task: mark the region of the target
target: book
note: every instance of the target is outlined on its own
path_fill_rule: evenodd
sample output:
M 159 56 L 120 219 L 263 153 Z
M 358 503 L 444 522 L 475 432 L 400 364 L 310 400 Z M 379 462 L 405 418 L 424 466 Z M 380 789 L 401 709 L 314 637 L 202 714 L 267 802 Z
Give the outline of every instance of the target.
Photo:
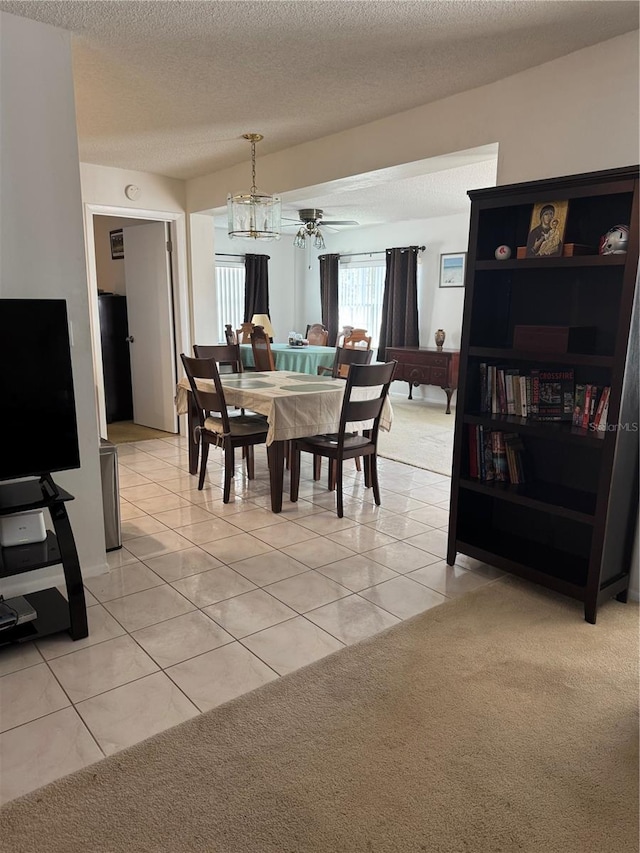
M 508 470 L 505 446 L 503 438 L 503 433 L 499 431 L 494 431 L 491 436 L 492 442 L 492 457 L 495 481 L 500 482 L 504 482 L 508 481 Z
M 553 368 L 535 370 L 531 371 L 533 383 L 538 386 L 538 400 L 536 416 L 539 420 L 571 421 L 574 413 L 574 369 Z
M 469 441 L 468 445 L 469 453 L 469 476 L 475 479 L 479 478 L 477 447 L 477 439 L 478 427 L 472 424 L 468 424 L 468 434 Z
M 589 424 L 589 418 L 591 402 L 592 390 L 593 385 L 587 384 L 585 387 L 585 397 L 583 410 L 581 427 L 584 429 L 587 429 Z
M 574 406 L 572 422 L 574 426 L 581 427 L 583 419 L 585 406 L 586 386 L 585 384 L 576 384 L 575 389 Z
M 610 391 L 610 386 L 605 386 L 602 390 L 593 421 L 593 427 L 595 430 L 599 430 L 605 408 L 608 410 L 608 403 Z M 606 417 L 605 420 L 605 425 L 602 429 L 606 429 Z

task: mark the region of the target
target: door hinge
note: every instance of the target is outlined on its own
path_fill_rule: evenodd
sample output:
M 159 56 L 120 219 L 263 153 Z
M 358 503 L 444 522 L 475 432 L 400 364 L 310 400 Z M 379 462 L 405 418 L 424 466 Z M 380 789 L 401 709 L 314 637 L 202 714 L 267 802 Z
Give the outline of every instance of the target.
M 171 240 L 168 240 L 166 243 L 166 249 L 168 253 L 172 253 L 173 247 L 172 249 L 172 244 Z

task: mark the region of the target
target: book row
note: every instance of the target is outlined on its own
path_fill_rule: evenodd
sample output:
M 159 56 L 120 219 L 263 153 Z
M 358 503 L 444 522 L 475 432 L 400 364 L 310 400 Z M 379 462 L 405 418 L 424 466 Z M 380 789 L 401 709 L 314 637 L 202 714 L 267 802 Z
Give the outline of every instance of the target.
M 511 415 L 539 420 L 571 422 L 575 426 L 587 429 L 606 430 L 610 387 L 574 383 L 574 370 L 570 368 L 533 369 L 524 373 L 518 368 L 483 363 L 479 364 L 480 378 L 480 410 L 484 413 L 503 415 Z
M 525 448 L 519 435 L 487 429 L 481 425 L 468 424 L 469 438 L 469 476 L 474 479 L 478 479 L 484 482 L 495 481 L 516 484 L 522 484 L 526 482 Z

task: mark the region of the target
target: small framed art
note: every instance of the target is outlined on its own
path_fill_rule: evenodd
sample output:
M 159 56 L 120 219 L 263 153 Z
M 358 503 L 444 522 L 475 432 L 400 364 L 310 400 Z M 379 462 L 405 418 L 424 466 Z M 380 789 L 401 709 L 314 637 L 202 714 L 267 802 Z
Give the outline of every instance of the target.
M 124 252 L 123 229 L 110 231 L 111 258 L 114 260 L 124 258 Z
M 464 287 L 464 281 L 466 262 L 466 252 L 464 253 L 449 253 L 440 255 L 440 271 L 439 288 L 454 287 Z
M 563 201 L 541 202 L 534 204 L 526 249 L 526 258 L 541 257 L 562 257 L 564 236 L 568 209 L 568 200 Z

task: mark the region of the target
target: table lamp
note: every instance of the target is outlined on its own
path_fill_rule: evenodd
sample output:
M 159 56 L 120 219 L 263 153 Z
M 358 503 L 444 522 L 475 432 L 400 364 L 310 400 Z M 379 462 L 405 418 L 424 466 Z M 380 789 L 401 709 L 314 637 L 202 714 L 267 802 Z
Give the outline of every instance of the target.
M 270 339 L 270 342 L 273 342 L 274 331 L 269 317 L 267 314 L 254 314 L 251 319 L 251 323 L 255 326 L 261 326 L 264 330 L 267 335 Z

